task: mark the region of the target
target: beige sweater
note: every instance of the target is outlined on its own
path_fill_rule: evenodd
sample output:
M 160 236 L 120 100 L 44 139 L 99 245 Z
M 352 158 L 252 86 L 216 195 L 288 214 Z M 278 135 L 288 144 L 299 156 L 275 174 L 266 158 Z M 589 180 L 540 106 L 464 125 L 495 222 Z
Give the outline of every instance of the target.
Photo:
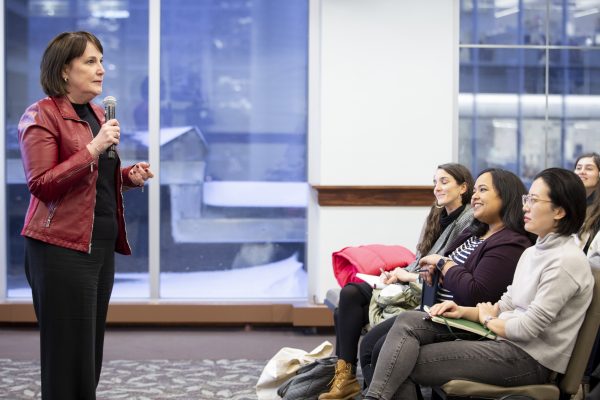
M 507 288 L 499 303 L 501 313 L 499 317 L 506 320 L 506 338 L 522 349 L 544 366 L 559 373 L 564 373 L 573 350 L 579 329 L 591 300 L 594 281 L 587 258 L 571 236 L 561 236 L 553 233 L 537 241 L 535 245 L 525 250 L 520 259 L 516 269 L 512 285 Z

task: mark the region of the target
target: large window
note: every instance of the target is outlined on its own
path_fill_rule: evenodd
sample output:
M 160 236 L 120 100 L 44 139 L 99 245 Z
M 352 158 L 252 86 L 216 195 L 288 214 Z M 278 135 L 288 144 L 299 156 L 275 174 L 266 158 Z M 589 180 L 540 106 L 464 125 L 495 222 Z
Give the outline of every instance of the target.
M 6 181 L 8 245 L 7 282 L 7 293 L 9 297 L 30 297 L 31 293 L 24 274 L 23 263 L 24 244 L 20 232 L 29 200 L 29 194 L 25 181 L 17 139 L 17 124 L 25 108 L 44 96 L 39 81 L 39 67 L 42 54 L 49 41 L 60 32 L 84 30 L 94 32 L 103 44 L 106 75 L 102 96 L 95 100 L 101 103 L 103 96 L 112 95 L 118 100 L 116 116 L 121 123 L 123 136 L 119 151 L 123 164 L 148 159 L 147 147 L 141 146 L 133 139 L 137 128 L 134 116 L 139 100 L 139 87 L 142 79 L 148 72 L 148 6 L 146 1 L 116 1 L 105 3 L 84 0 L 54 1 L 29 1 L 7 0 L 5 4 L 6 88 Z M 117 256 L 117 274 L 114 291 L 114 297 L 148 297 L 148 207 L 147 192 L 132 190 L 124 194 L 129 240 L 134 252 L 132 257 Z M 139 285 L 128 285 L 130 273 L 141 277 L 146 283 Z
M 161 9 L 161 173 L 161 297 L 178 297 L 248 299 L 257 298 L 306 298 L 307 290 L 304 257 L 308 192 L 306 181 L 306 157 L 308 4 L 305 0 L 265 1 L 228 0 L 192 1 L 163 1 Z
M 131 257 L 117 256 L 117 271 L 113 298 L 147 298 L 153 281 L 160 284 L 159 298 L 178 298 L 251 300 L 256 299 L 305 299 L 307 295 L 306 270 L 304 263 L 307 200 L 306 160 L 308 1 L 292 0 L 286 2 L 227 0 L 181 0 L 150 3 L 146 0 L 100 2 L 83 0 L 39 1 L 5 1 L 6 27 L 6 134 L 8 250 L 7 285 L 9 297 L 30 297 L 30 291 L 23 272 L 23 238 L 19 235 L 29 198 L 18 149 L 16 126 L 25 108 L 43 96 L 39 82 L 39 62 L 46 44 L 61 31 L 88 30 L 97 35 L 103 43 L 106 74 L 103 96 L 110 95 L 117 97 L 117 115 L 123 131 L 119 151 L 124 165 L 149 158 L 153 135 L 159 135 L 160 164 L 152 167 L 160 171 L 160 191 L 160 232 L 155 243 L 149 242 L 149 190 L 132 190 L 124 193 L 128 236 L 134 252 Z M 153 279 L 148 268 L 152 246 L 160 247 L 159 279 Z M 161 26 L 149 26 L 149 7 L 159 7 Z M 151 112 L 160 114 L 160 132 L 149 124 Z M 151 65 L 160 65 L 160 82 L 152 83 Z M 149 29 L 160 29 L 160 43 L 149 42 Z M 160 104 L 153 110 L 150 87 L 160 93 Z M 160 47 L 159 59 L 149 61 L 150 46 Z
M 462 0 L 460 13 L 460 90 L 459 159 L 475 172 L 487 167 L 502 167 L 512 170 L 528 182 L 538 171 L 551 166 L 573 167 L 574 160 L 583 152 L 600 151 L 600 135 L 594 133 L 600 125 L 599 108 L 600 96 L 600 0 L 538 0 L 522 1 Z

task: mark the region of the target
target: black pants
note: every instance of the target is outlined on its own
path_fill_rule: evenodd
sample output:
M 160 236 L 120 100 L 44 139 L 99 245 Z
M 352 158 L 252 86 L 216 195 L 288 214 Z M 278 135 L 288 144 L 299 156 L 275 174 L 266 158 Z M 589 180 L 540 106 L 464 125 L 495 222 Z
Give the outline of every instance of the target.
M 26 237 L 25 252 L 25 272 L 33 294 L 33 302 L 40 329 L 42 398 L 46 400 L 86 400 L 95 399 L 95 393 L 101 372 L 105 326 L 108 305 L 114 281 L 114 240 L 93 240 L 91 254 L 84 253 L 52 245 Z
M 338 307 L 334 312 L 334 319 L 336 335 L 336 355 L 341 359 L 356 366 L 357 361 L 358 345 L 363 327 L 369 323 L 368 310 L 372 292 L 372 288 L 366 283 L 355 284 L 351 283 L 344 286 L 341 291 Z
M 379 354 L 387 335 L 394 323 L 396 317 L 392 317 L 385 320 L 375 326 L 364 336 L 360 346 L 360 360 L 361 368 L 365 383 L 367 387 L 371 382 Z

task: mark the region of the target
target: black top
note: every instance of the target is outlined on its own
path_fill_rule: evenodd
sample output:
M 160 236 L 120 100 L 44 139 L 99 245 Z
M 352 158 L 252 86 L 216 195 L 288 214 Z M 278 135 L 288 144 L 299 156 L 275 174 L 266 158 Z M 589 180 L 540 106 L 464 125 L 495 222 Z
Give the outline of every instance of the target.
M 443 210 L 441 215 L 440 218 L 440 223 L 441 227 L 440 234 L 452 223 L 459 217 L 464 210 L 466 206 L 464 204 L 452 212 L 448 215 L 446 209 Z
M 100 155 L 98 162 L 98 177 L 96 185 L 96 202 L 94 212 L 94 219 L 92 235 L 92 240 L 96 239 L 105 240 L 116 240 L 118 231 L 116 211 L 116 201 L 115 176 L 117 165 L 117 158 L 109 159 L 106 152 Z M 94 137 L 99 133 L 100 126 L 89 104 L 72 104 L 77 114 L 81 119 L 89 124 Z

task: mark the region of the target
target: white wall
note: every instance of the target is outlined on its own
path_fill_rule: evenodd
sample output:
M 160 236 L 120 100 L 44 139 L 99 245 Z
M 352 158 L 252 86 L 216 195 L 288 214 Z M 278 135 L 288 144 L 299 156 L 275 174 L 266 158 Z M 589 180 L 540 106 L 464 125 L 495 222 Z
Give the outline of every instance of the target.
M 456 159 L 458 48 L 458 0 L 311 0 L 310 20 L 309 84 L 309 184 L 314 185 L 430 185 L 436 165 Z M 315 301 L 322 302 L 326 291 L 336 285 L 331 266 L 331 253 L 345 246 L 372 243 L 401 244 L 414 251 L 419 232 L 427 211 L 425 207 L 319 207 L 314 192 L 309 206 L 308 263 L 310 280 L 309 293 Z

